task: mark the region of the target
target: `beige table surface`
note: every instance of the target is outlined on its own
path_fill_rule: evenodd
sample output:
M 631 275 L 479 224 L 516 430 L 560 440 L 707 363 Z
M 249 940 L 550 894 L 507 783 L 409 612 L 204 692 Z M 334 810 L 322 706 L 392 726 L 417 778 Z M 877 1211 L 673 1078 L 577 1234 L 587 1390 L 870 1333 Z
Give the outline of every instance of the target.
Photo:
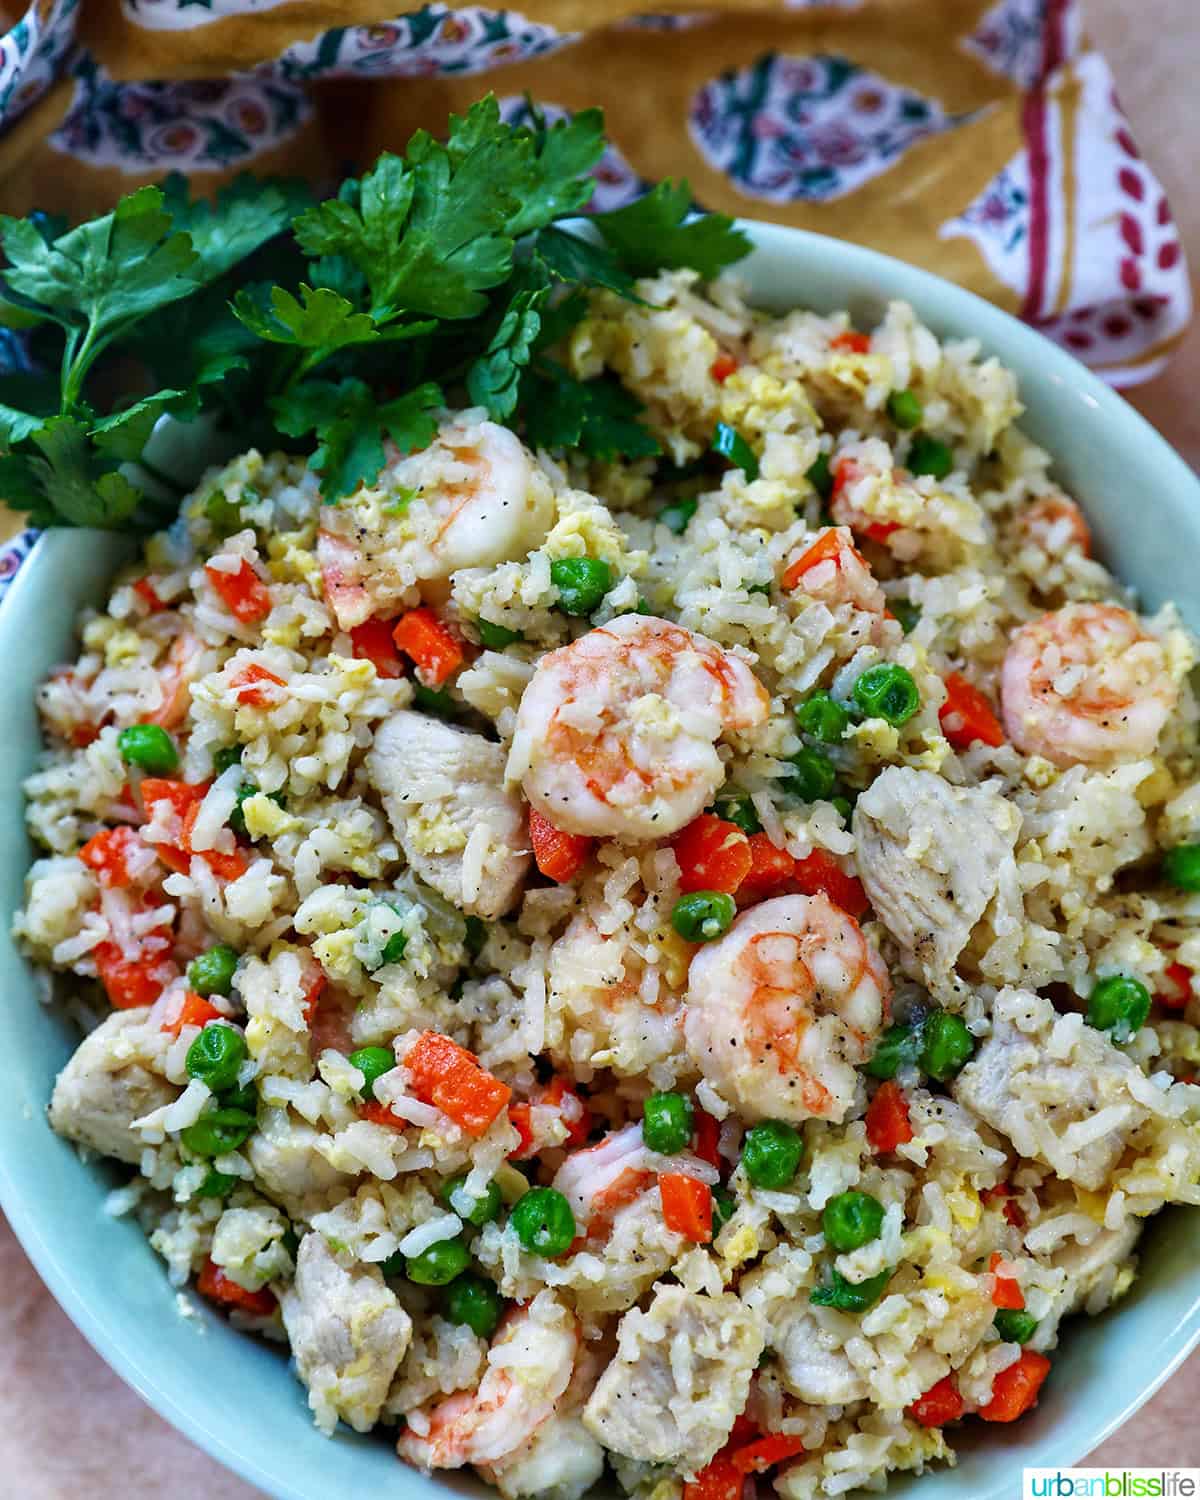
M 52 1301 L 0 1217 L 0 1500 L 157 1500 L 167 1489 L 184 1500 L 251 1500 L 259 1493 L 221 1468 L 163 1422 L 108 1370 Z M 1196 95 L 1200 66 L 1200 0 L 1086 0 L 1091 28 L 1109 55 L 1126 106 L 1146 154 L 1166 181 L 1196 271 L 1200 273 L 1200 176 L 1196 169 L 1196 149 L 1200 141 Z M 1193 1357 L 1127 1425 L 1096 1452 L 1091 1461 L 1109 1465 L 1200 1465 L 1200 1357 Z M 1200 322 L 1168 371 L 1132 395 L 1135 403 L 1196 466 L 1200 464 Z M 1131 461 L 1131 499 L 1136 495 L 1136 463 Z

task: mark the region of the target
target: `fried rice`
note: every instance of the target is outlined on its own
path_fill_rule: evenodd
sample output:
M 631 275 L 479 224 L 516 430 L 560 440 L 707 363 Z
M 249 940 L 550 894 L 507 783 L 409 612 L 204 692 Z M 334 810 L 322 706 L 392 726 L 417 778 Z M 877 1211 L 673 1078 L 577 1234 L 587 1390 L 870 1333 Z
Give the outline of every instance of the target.
M 968 340 L 941 343 L 899 302 L 868 336 L 842 316 L 750 311 L 734 282 L 674 272 L 641 285 L 644 306 L 598 294 L 565 353 L 576 377 L 618 380 L 641 401 L 661 455 L 609 464 L 532 452 L 477 411 L 445 412 L 437 439 L 334 508 L 301 458 L 250 451 L 209 475 L 80 626 L 81 655 L 40 690 L 47 753 L 26 787 L 36 861 L 15 932 L 86 1036 L 55 1087 L 50 1122 L 82 1148 L 126 1164 L 111 1210 L 137 1216 L 177 1287 L 196 1287 L 243 1329 L 286 1343 L 318 1426 L 377 1430 L 421 1468 L 472 1467 L 507 1496 L 579 1497 L 609 1468 L 629 1495 L 736 1500 L 749 1474 L 790 1500 L 835 1494 L 953 1458 L 957 1430 L 1028 1410 L 1073 1314 L 1099 1314 L 1134 1282 L 1140 1228 L 1165 1203 L 1200 1203 L 1199 898 L 1159 869 L 1165 853 L 1200 839 L 1192 638 L 1170 605 L 1147 618 L 1092 553 L 1086 517 L 1021 430 L 1015 378 Z

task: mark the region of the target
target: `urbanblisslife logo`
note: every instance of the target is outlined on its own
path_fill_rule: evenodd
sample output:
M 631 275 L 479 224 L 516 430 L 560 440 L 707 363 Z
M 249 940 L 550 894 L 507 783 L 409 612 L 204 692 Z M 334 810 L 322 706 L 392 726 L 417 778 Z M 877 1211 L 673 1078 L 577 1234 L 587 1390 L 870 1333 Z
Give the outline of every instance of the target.
M 1022 1500 L 1145 1500 L 1200 1500 L 1200 1468 L 1130 1468 L 1124 1469 L 1070 1468 L 1066 1469 L 1024 1469 Z

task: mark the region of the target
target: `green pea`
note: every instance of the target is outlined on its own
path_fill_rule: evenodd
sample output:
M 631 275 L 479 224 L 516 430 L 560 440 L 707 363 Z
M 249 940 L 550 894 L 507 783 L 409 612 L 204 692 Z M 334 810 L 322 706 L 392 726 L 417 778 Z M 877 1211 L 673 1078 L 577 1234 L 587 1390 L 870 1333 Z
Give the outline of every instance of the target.
M 476 628 L 483 646 L 490 650 L 500 651 L 510 645 L 523 639 L 522 633 L 480 617 L 475 622 Z
M 660 1092 L 650 1095 L 645 1102 L 642 1126 L 644 1144 L 651 1150 L 667 1156 L 683 1151 L 690 1141 L 693 1125 L 693 1111 L 690 1101 L 683 1095 L 673 1092 Z
M 415 706 L 437 717 L 452 719 L 457 716 L 458 706 L 451 694 L 445 689 L 434 689 L 418 682 L 413 682 L 413 702 Z
M 995 1314 L 994 1325 L 1003 1342 L 1024 1344 L 1032 1337 L 1038 1326 L 1038 1320 L 1024 1310 L 1012 1309 L 1000 1309 Z
M 883 719 L 898 728 L 911 719 L 920 707 L 920 695 L 911 673 L 903 666 L 887 662 L 870 667 L 857 678 L 853 690 L 855 702 L 866 717 Z
M 762 831 L 762 825 L 751 797 L 747 794 L 731 793 L 717 798 L 714 808 L 716 815 L 726 821 L 732 823 L 748 836 Z
M 731 925 L 736 914 L 736 904 L 731 896 L 723 892 L 699 891 L 682 895 L 672 908 L 671 921 L 676 932 L 689 942 L 708 942 L 722 935 Z
M 908 470 L 915 476 L 927 475 L 939 480 L 945 478 L 953 468 L 953 451 L 944 443 L 925 434 L 918 434 L 911 443 L 907 463 Z
M 821 453 L 808 469 L 805 476 L 822 500 L 828 500 L 833 490 L 834 478 L 828 453 Z
M 714 1237 L 733 1216 L 736 1210 L 736 1199 L 733 1193 L 725 1188 L 718 1187 L 713 1189 L 712 1232 Z
M 683 535 L 694 516 L 698 507 L 698 498 L 692 497 L 677 501 L 663 508 L 658 515 L 658 521 L 665 526 L 676 535 Z
M 217 1171 L 214 1167 L 209 1169 L 205 1177 L 196 1190 L 194 1196 L 201 1198 L 221 1198 L 227 1195 L 239 1180 L 235 1176 Z
M 1096 1029 L 1109 1032 L 1113 1041 L 1118 1044 L 1126 1043 L 1146 1022 L 1150 1008 L 1150 996 L 1146 986 L 1136 979 L 1125 975 L 1111 975 L 1098 980 L 1091 993 L 1088 1004 L 1087 1022 Z
M 817 692 L 796 707 L 795 716 L 798 728 L 802 731 L 825 743 L 834 743 L 841 740 L 849 723 L 849 715 L 845 708 L 826 692 Z
M 921 618 L 921 607 L 905 599 L 891 599 L 888 606 L 901 627 L 904 634 L 910 634 Z
M 827 1244 L 838 1254 L 851 1252 L 878 1238 L 883 1224 L 884 1210 L 878 1199 L 869 1194 L 854 1190 L 844 1192 L 830 1199 L 823 1210 L 822 1225 Z
M 792 1182 L 799 1168 L 804 1150 L 804 1142 L 798 1131 L 791 1125 L 779 1120 L 766 1120 L 755 1123 L 746 1133 L 742 1143 L 741 1163 L 752 1185 L 769 1189 L 783 1189 Z
M 729 460 L 732 464 L 742 469 L 748 481 L 755 481 L 759 476 L 759 465 L 758 460 L 746 439 L 731 426 L 723 422 L 717 422 L 711 445 L 712 450 Z
M 203 1157 L 216 1157 L 239 1148 L 253 1131 L 256 1123 L 255 1116 L 239 1108 L 219 1108 L 203 1115 L 195 1122 L 180 1132 L 180 1141 L 192 1154 Z
M 534 1187 L 521 1197 L 511 1211 L 509 1220 L 524 1248 L 544 1258 L 553 1258 L 564 1253 L 575 1240 L 577 1231 L 576 1221 L 569 1202 L 563 1194 L 550 1187 Z
M 923 1042 L 919 1062 L 924 1072 L 938 1081 L 944 1082 L 959 1072 L 974 1054 L 976 1043 L 966 1025 L 959 1016 L 939 1010 L 932 1013 L 924 1023 Z
M 378 1265 L 383 1276 L 387 1279 L 398 1279 L 406 1274 L 406 1258 L 397 1250 Z
M 420 1285 L 431 1286 L 445 1286 L 466 1270 L 470 1260 L 470 1254 L 464 1242 L 459 1237 L 435 1242 L 418 1255 L 405 1259 L 405 1272 L 408 1279 Z
M 488 927 L 484 920 L 474 915 L 467 915 L 465 919 L 465 926 L 464 945 L 468 954 L 473 958 L 478 957 L 486 943 L 488 935 Z
M 844 822 L 849 823 L 853 812 L 853 804 L 850 799 L 844 796 L 838 795 L 829 799 L 833 807 L 838 811 Z
M 152 776 L 166 776 L 179 766 L 179 754 L 174 742 L 164 729 L 157 725 L 140 723 L 129 726 L 120 731 L 117 742 L 119 753 L 126 764 L 136 767 Z
M 923 404 L 913 391 L 907 389 L 893 392 L 888 396 L 887 407 L 888 413 L 895 425 L 905 431 L 918 427 L 924 416 Z
M 254 1117 L 257 1113 L 258 1103 L 257 1087 L 255 1081 L 251 1080 L 244 1084 L 236 1086 L 222 1092 L 220 1102 L 222 1108 L 239 1110 Z
M 804 747 L 788 758 L 795 771 L 784 782 L 788 791 L 800 801 L 813 802 L 828 798 L 833 791 L 836 781 L 836 771 L 832 762 L 824 752 L 814 747 Z
M 231 1026 L 221 1023 L 214 1023 L 204 1027 L 191 1044 L 186 1055 L 185 1066 L 189 1077 L 202 1081 L 215 1093 L 234 1087 L 240 1067 L 248 1055 L 243 1034 Z
M 551 563 L 550 574 L 552 582 L 559 594 L 558 607 L 567 614 L 573 616 L 588 616 L 598 606 L 612 585 L 613 571 L 609 563 L 601 559 L 584 556 L 560 559 Z
M 375 1100 L 374 1087 L 376 1080 L 395 1068 L 395 1059 L 391 1049 L 380 1046 L 367 1046 L 349 1054 L 348 1061 L 364 1075 L 364 1082 L 361 1092 L 364 1099 Z
M 483 1338 L 489 1338 L 496 1329 L 504 1309 L 504 1302 L 493 1283 L 473 1272 L 465 1272 L 447 1286 L 444 1295 L 444 1310 L 446 1318 L 452 1323 L 469 1327 L 474 1333 Z
M 383 948 L 381 956 L 381 966 L 397 963 L 401 960 L 407 947 L 408 937 L 404 932 L 394 932 L 387 940 Z
M 921 1055 L 923 1043 L 923 1025 L 913 1025 L 893 1024 L 886 1029 L 877 1043 L 871 1058 L 865 1065 L 863 1071 L 873 1077 L 885 1080 L 893 1079 L 902 1066 L 916 1064 Z
M 213 995 L 230 996 L 239 956 L 232 947 L 223 944 L 214 946 L 196 957 L 189 965 L 187 971 L 187 981 L 190 988 L 202 997 Z
M 1176 846 L 1166 852 L 1161 863 L 1162 875 L 1165 881 L 1179 889 L 1191 892 L 1200 891 L 1200 843 L 1190 843 Z
M 856 1284 L 848 1281 L 834 1268 L 830 1268 L 829 1280 L 810 1294 L 810 1303 L 821 1306 L 829 1306 L 846 1312 L 861 1312 L 870 1308 L 878 1301 L 893 1273 L 892 1268 L 886 1268 L 877 1275 Z
M 480 1227 L 498 1217 L 502 1206 L 502 1198 L 499 1186 L 493 1181 L 488 1182 L 482 1197 L 473 1199 L 471 1209 L 465 1213 L 452 1201 L 454 1196 L 467 1180 L 467 1173 L 462 1173 L 444 1183 L 440 1191 L 441 1198 L 455 1213 L 475 1226 Z
M 220 776 L 233 765 L 240 763 L 244 747 L 238 744 L 219 748 L 213 752 L 212 761 L 214 776 Z

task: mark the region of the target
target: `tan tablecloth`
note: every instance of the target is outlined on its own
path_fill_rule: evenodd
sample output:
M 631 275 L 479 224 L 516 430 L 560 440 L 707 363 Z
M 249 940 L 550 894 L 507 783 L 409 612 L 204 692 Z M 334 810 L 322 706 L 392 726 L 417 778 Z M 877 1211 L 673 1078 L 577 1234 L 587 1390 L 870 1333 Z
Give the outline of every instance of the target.
M 0 1368 L 7 1378 L 0 1380 L 0 1500 L 68 1500 L 86 1494 L 90 1500 L 158 1500 L 169 1482 L 175 1494 L 207 1500 L 250 1500 L 258 1493 L 222 1469 L 165 1424 L 102 1364 L 44 1290 L 6 1226 L 0 1219 Z M 1092 24 L 1116 72 L 1124 104 L 1168 188 L 1194 265 L 1200 262 L 1200 184 L 1194 168 L 1196 75 L 1200 64 L 1200 11 L 1195 0 L 1089 0 Z M 1100 1464 L 1200 1466 L 1200 1358 L 1193 1357 L 1140 1413 L 1093 1456 Z M 1200 470 L 1200 329 L 1194 325 L 1188 343 L 1165 374 L 1134 392 L 1135 403 Z M 1131 462 L 1131 497 L 1137 493 L 1136 466 Z

